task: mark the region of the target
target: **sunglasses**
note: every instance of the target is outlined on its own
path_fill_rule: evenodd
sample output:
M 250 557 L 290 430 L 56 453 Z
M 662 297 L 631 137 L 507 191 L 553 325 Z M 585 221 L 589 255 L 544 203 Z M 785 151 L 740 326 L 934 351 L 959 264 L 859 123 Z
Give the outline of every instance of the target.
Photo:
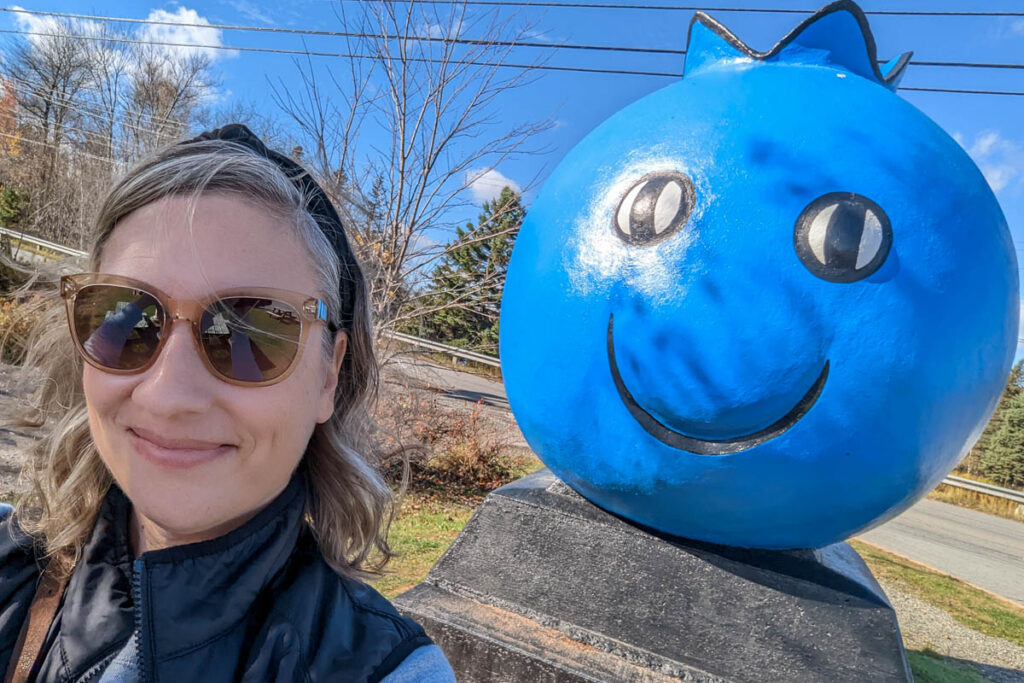
M 83 273 L 61 277 L 61 296 L 65 300 L 71 334 L 78 351 L 91 366 L 115 374 L 142 373 L 153 364 L 169 334 L 174 320 L 189 320 L 200 357 L 212 374 L 229 383 L 246 386 L 264 386 L 283 381 L 291 372 L 312 326 L 322 321 L 333 334 L 339 327 L 327 321 L 325 304 L 319 299 L 291 291 L 268 288 L 248 287 L 219 291 L 201 300 L 176 300 L 148 283 L 121 276 L 92 273 Z

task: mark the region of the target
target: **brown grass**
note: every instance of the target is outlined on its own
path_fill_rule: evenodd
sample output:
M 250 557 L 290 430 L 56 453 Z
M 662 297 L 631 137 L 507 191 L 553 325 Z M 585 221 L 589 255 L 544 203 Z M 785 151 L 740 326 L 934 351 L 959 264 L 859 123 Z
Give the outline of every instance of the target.
M 18 363 L 24 354 L 23 342 L 29 330 L 30 320 L 23 312 L 18 303 L 12 300 L 0 298 L 0 340 L 3 344 L 0 348 L 0 361 L 11 363 Z
M 940 484 L 935 490 L 928 494 L 928 498 L 976 510 L 1016 521 L 1024 522 L 1024 506 L 1017 503 L 986 494 L 944 484 Z
M 377 456 L 387 479 L 399 490 L 427 493 L 442 493 L 449 499 L 477 503 L 490 491 L 540 467 L 540 463 L 529 450 L 516 445 L 517 430 L 513 422 L 496 418 L 482 404 L 468 405 L 443 399 L 437 393 L 385 383 L 375 417 L 377 424 L 375 437 Z

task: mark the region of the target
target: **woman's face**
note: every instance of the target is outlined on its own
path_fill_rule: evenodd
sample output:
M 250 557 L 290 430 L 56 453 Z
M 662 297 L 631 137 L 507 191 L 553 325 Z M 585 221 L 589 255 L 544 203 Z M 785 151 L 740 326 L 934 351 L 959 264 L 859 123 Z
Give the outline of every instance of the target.
M 323 324 L 314 325 L 293 373 L 280 383 L 262 387 L 242 387 L 222 381 L 208 371 L 198 354 L 188 321 L 175 322 L 154 364 L 141 374 L 118 376 L 84 365 L 83 380 L 91 433 L 103 461 L 132 502 L 146 549 L 203 540 L 221 535 L 246 521 L 283 490 L 304 453 L 315 425 L 331 417 L 338 372 L 345 349 L 345 335 L 340 333 L 331 359 L 323 352 Z M 200 299 L 212 292 L 241 286 L 274 287 L 319 297 L 310 256 L 285 222 L 258 205 L 225 195 L 204 195 L 195 204 L 193 235 L 189 235 L 187 216 L 189 199 L 169 197 L 134 211 L 117 224 L 104 250 L 100 271 L 146 281 L 173 298 Z M 174 448 L 189 448 L 207 453 L 176 453 Z M 153 441 L 172 450 L 154 448 Z

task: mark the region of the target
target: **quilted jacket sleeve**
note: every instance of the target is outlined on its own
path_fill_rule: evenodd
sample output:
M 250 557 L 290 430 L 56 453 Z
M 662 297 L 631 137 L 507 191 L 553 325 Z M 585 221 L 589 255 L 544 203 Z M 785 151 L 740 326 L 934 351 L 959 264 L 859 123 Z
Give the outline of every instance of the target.
M 0 510 L 0 680 L 5 676 L 9 661 L 34 594 L 39 573 L 29 539 L 13 524 L 10 507 L 5 505 Z

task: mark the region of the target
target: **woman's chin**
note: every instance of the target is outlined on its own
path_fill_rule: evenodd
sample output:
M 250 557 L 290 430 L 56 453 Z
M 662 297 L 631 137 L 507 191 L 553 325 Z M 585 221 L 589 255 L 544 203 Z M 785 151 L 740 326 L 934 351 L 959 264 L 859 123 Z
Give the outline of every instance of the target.
M 239 512 L 249 507 L 241 501 L 232 500 L 225 489 L 210 482 L 209 490 L 186 489 L 165 487 L 160 490 L 151 490 L 148 485 L 125 487 L 125 493 L 131 501 L 146 542 L 146 550 L 152 550 L 162 547 L 199 542 L 215 538 L 235 528 L 252 516 L 251 512 Z

